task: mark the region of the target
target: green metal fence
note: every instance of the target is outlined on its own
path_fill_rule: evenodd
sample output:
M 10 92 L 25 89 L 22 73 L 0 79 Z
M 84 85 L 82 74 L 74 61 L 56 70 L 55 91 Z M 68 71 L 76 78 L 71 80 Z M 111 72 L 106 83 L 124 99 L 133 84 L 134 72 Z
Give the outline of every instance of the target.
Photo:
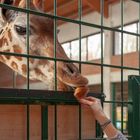
M 55 124 L 57 124 L 57 104 L 68 104 L 73 105 L 73 104 L 79 105 L 79 120 L 79 124 L 81 124 L 81 108 L 80 106 L 75 99 L 72 94 L 62 94 L 64 93 L 59 94 L 57 90 L 57 80 L 56 76 L 57 76 L 56 66 L 58 61 L 62 61 L 70 63 L 71 62 L 79 64 L 79 69 L 81 72 L 81 66 L 82 64 L 100 67 L 101 71 L 101 90 L 98 92 L 103 93 L 104 91 L 104 68 L 110 68 L 119 69 L 121 74 L 120 73 L 121 89 L 121 100 L 116 100 L 115 97 L 112 97 L 112 100 L 105 100 L 103 104 L 108 104 L 113 106 L 113 111 L 115 112 L 114 108 L 116 104 L 120 104 L 121 108 L 121 131 L 124 131 L 123 127 L 124 118 L 123 114 L 124 110 L 124 106 L 129 106 L 129 118 L 128 122 L 129 126 L 134 126 L 129 129 L 127 136 L 131 139 L 136 140 L 140 139 L 139 130 L 139 117 L 134 113 L 139 112 L 139 98 L 135 98 L 139 96 L 139 77 L 130 77 L 129 90 L 130 100 L 125 102 L 124 97 L 124 76 L 125 70 L 131 70 L 139 72 L 140 70 L 140 60 L 139 63 L 139 67 L 137 68 L 126 66 L 124 65 L 123 42 L 123 38 L 124 34 L 128 34 L 133 36 L 137 36 L 139 39 L 140 32 L 140 28 L 137 34 L 132 32 L 123 30 L 124 24 L 124 0 L 120 0 L 120 5 L 121 13 L 120 17 L 121 25 L 121 29 L 114 28 L 105 26 L 104 21 L 104 6 L 105 2 L 104 0 L 100 0 L 100 7 L 101 15 L 100 24 L 89 23 L 82 20 L 82 0 L 78 0 L 78 19 L 71 19 L 57 15 L 57 0 L 54 0 L 54 14 L 44 13 L 36 11 L 30 9 L 30 1 L 26 0 L 27 6 L 26 4 L 26 9 L 22 9 L 17 7 L 10 6 L 5 4 L 0 4 L 0 7 L 2 7 L 26 13 L 27 15 L 27 29 L 28 27 L 27 34 L 27 54 L 19 54 L 4 52 L 0 52 L 1 55 L 6 55 L 19 56 L 27 58 L 28 69 L 27 82 L 27 90 L 18 90 L 0 89 L 0 104 L 9 104 L 7 103 L 15 104 L 21 103 L 27 105 L 27 140 L 31 139 L 30 138 L 29 121 L 29 104 L 42 104 L 42 140 L 48 140 L 48 129 L 47 131 L 48 119 L 47 121 L 48 112 L 47 103 L 55 105 Z M 81 60 L 81 53 L 79 53 L 79 60 L 65 60 L 60 58 L 56 58 L 56 45 L 57 23 L 58 20 L 61 20 L 67 22 L 73 23 L 79 26 L 79 52 L 81 52 L 81 42 L 82 34 L 81 29 L 83 25 L 89 27 L 100 29 L 101 33 L 101 59 L 100 63 L 98 63 L 87 61 L 86 62 Z M 36 56 L 29 54 L 29 40 L 30 42 L 29 35 L 29 15 L 32 14 L 52 18 L 54 21 L 54 48 L 55 52 L 54 54 L 54 58 L 47 57 L 43 56 Z M 48 94 L 44 96 L 43 91 L 39 91 L 35 90 L 35 91 L 30 90 L 29 73 L 29 58 L 41 59 L 54 61 L 55 67 L 55 73 L 54 71 L 55 79 L 55 90 L 52 95 L 48 90 Z M 108 31 L 121 33 L 121 52 L 120 65 L 108 64 L 104 63 L 103 37 L 103 33 L 105 30 Z M 102 139 L 102 131 L 97 123 L 96 136 L 98 138 L 91 138 L 94 139 Z M 103 100 L 104 98 L 103 94 L 89 94 L 96 97 L 97 97 Z M 79 125 L 79 140 L 82 140 L 81 129 L 81 125 Z M 55 140 L 57 140 L 57 125 L 55 128 Z M 112 94 L 116 92 L 114 90 L 115 86 L 112 84 Z M 139 12 L 140 10 L 140 5 L 139 1 L 135 1 L 139 7 Z M 114 120 L 114 125 L 116 120 L 113 114 Z M 139 20 L 140 18 L 140 12 L 139 13 Z M 140 45 L 140 38 L 139 43 Z M 140 21 L 139 24 L 140 27 Z
M 133 101 L 133 104 L 129 104 L 129 116 L 128 120 L 129 128 L 128 127 L 129 132 L 133 137 L 134 140 L 140 139 L 139 128 L 140 130 L 140 123 L 139 125 L 140 121 L 140 76 L 136 76 L 132 75 L 133 76 L 129 76 L 129 99 L 132 103 Z

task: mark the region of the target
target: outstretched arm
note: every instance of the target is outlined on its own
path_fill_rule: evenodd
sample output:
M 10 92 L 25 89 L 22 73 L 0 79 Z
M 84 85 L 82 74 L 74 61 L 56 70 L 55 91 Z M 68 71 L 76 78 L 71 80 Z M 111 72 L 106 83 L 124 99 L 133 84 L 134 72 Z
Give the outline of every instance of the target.
M 80 103 L 86 105 L 87 105 L 91 108 L 96 120 L 98 121 L 106 135 L 107 135 L 109 139 L 114 140 L 127 140 L 123 134 L 114 127 L 110 120 L 105 114 L 103 111 L 101 104 L 99 99 L 92 97 L 86 97 L 84 98 L 77 98 Z

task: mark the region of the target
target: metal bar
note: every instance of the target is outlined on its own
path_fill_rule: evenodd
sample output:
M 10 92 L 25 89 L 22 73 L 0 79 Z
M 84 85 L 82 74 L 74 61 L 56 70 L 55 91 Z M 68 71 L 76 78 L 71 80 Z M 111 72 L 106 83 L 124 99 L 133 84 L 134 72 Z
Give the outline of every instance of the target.
M 115 127 L 116 123 L 116 110 L 115 106 L 116 106 L 113 102 L 112 107 L 112 121 Z M 116 94 L 115 87 L 115 83 L 112 83 L 111 86 L 112 90 L 111 94 L 112 92 L 112 101 L 115 101 L 115 96 Z M 115 102 L 115 103 L 116 103 L 117 102 Z
M 123 94 L 123 69 L 121 69 L 121 98 L 122 102 L 121 107 L 121 130 L 123 133 L 123 105 L 124 107 L 123 102 L 124 99 Z M 124 21 L 123 17 L 124 18 L 123 14 L 124 16 L 124 10 L 123 12 L 124 8 L 123 0 L 119 1 L 121 2 L 121 30 L 123 31 L 123 26 L 124 22 L 123 19 Z M 122 31 L 121 33 L 121 66 L 122 68 L 124 64 L 123 63 L 123 59 L 124 61 L 123 56 L 123 33 Z
M 30 26 L 29 15 L 31 13 L 27 13 L 27 24 L 26 22 L 27 26 L 26 39 L 27 54 L 27 89 L 29 92 L 29 56 L 28 58 L 29 52 L 29 48 L 30 50 L 29 45 L 29 34 L 30 30 L 29 32 L 30 28 L 29 30 Z M 28 104 L 27 104 L 26 108 L 27 116 L 26 115 L 27 119 L 27 140 L 30 140 L 30 108 Z M 26 0 L 26 9 L 30 9 L 30 1 L 28 0 Z
M 113 101 L 104 101 L 104 103 L 109 103 L 116 104 L 120 103 L 119 104 L 123 103 L 125 105 L 130 104 L 134 104 L 132 102 L 128 101 L 121 101 L 113 100 L 115 101 L 111 100 Z
M 101 62 L 100 66 L 101 70 L 101 93 L 103 90 L 103 48 L 102 50 L 103 47 L 103 43 L 102 45 L 103 41 L 102 43 L 103 39 L 102 36 L 103 38 L 102 34 L 103 36 L 103 27 L 102 29 L 103 25 L 103 14 L 104 16 L 103 7 L 104 5 L 103 0 L 100 0 L 100 5 L 101 17 L 100 22 L 101 20 L 101 29 L 100 27 L 101 31 L 101 47 L 100 45 L 101 49 Z M 98 122 L 96 120 L 96 137 L 103 137 L 103 134 L 100 126 Z M 103 104 L 102 105 L 103 107 Z
M 140 36 L 138 36 L 138 43 L 139 41 L 138 45 L 139 44 L 138 48 L 139 54 L 139 70 L 140 68 Z M 139 18 L 138 27 L 139 25 L 138 32 L 136 33 L 140 34 L 140 2 L 139 4 Z M 139 76 L 140 74 L 140 69 L 139 71 Z
M 54 107 L 54 116 L 55 128 L 55 140 L 57 140 L 57 105 L 59 104 L 55 104 Z
M 42 140 L 48 140 L 48 106 L 46 105 L 42 105 L 41 108 L 42 124 Z
M 79 103 L 79 140 L 83 139 L 82 138 L 82 120 L 81 122 L 82 118 L 82 113 L 81 106 Z M 81 29 L 82 31 L 81 24 L 79 24 L 79 62 L 81 62 L 81 52 L 82 48 L 81 50 L 81 44 L 82 33 Z M 82 0 L 78 0 L 78 14 L 79 20 L 81 23 L 82 15 Z M 79 70 L 81 74 L 81 63 L 79 63 Z
M 22 57 L 26 57 L 38 59 L 46 59 L 52 61 L 50 60 L 54 61 L 56 59 L 52 58 L 43 56 L 39 56 L 29 55 L 28 56 L 25 54 L 10 53 L 8 52 L 0 52 L 0 54 L 5 55 L 18 56 Z M 102 65 L 99 63 L 90 62 L 88 61 L 89 62 L 82 61 L 80 62 L 76 60 L 69 60 L 57 58 L 57 61 L 70 62 L 76 63 L 79 64 L 79 63 L 84 64 L 93 65 L 97 66 L 101 66 Z M 104 67 L 116 68 L 121 69 L 132 70 L 139 71 L 140 69 L 138 68 L 129 67 L 125 66 L 121 67 L 123 66 L 119 66 L 110 64 L 102 64 Z
M 71 103 L 78 104 L 77 100 L 76 99 L 73 94 L 73 92 L 68 92 L 56 91 L 38 90 L 29 90 L 29 91 L 26 89 L 13 89 L 9 88 L 9 89 L 0 88 L 0 104 L 7 103 L 18 103 L 18 102 L 22 104 L 28 103 L 29 104 L 41 104 L 39 103 L 50 104 L 48 103 L 52 104 L 56 103 L 63 104 L 67 103 L 69 104 Z M 104 98 L 103 93 L 88 93 L 88 96 L 93 96 L 97 98 L 102 99 Z M 30 94 L 27 94 L 28 93 Z
M 57 52 L 56 47 L 56 43 L 57 39 L 56 41 L 57 37 L 57 19 L 55 18 L 57 14 L 57 0 L 54 0 L 54 67 L 55 65 L 54 69 L 55 83 L 55 91 L 57 91 L 57 59 L 56 56 L 57 58 L 56 52 L 57 54 L 56 50 Z M 54 112 L 55 116 L 54 114 L 55 118 L 54 116 L 55 128 L 55 140 L 57 140 L 57 106 L 56 104 L 54 108 Z
M 26 128 L 27 126 L 26 134 L 27 132 L 27 135 L 26 137 L 28 137 L 25 139 L 29 140 L 30 138 L 30 116 L 29 111 L 30 109 L 28 103 L 26 106 L 26 119 L 27 123 L 26 121 L 27 125 Z
M 100 0 L 101 4 L 100 3 L 101 15 L 101 91 L 102 93 L 104 89 L 103 88 L 104 85 L 103 84 L 104 79 L 103 78 L 104 75 L 103 70 L 104 69 L 103 65 L 104 61 L 103 63 L 104 59 L 103 54 L 104 53 L 103 46 L 103 28 L 102 28 L 104 23 L 103 23 L 104 9 L 104 0 Z

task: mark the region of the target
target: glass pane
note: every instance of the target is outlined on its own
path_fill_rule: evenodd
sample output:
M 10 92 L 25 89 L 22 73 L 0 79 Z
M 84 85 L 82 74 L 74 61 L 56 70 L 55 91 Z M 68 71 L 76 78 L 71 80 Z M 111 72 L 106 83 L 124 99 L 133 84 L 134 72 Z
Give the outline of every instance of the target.
M 71 44 L 71 53 L 72 57 L 70 57 L 74 60 L 79 60 L 79 40 L 74 40 L 76 41 L 72 41 Z
M 124 6 L 123 17 L 123 23 L 126 24 L 131 23 L 135 21 L 139 20 L 139 5 L 138 0 L 126 0 L 128 1 L 123 1 L 124 5 L 122 6 Z M 135 30 L 129 30 L 126 28 L 124 28 L 125 31 L 134 32 L 135 34 Z
M 124 54 L 127 53 L 133 52 L 137 50 L 137 37 L 133 35 L 125 34 L 123 36 L 123 52 Z
M 121 118 L 122 116 L 121 109 L 122 111 L 121 106 L 117 106 L 116 109 L 116 127 L 121 130 L 121 122 L 122 124 Z M 123 109 L 123 129 L 126 130 L 127 128 L 127 124 L 126 123 L 128 120 L 128 108 L 124 106 Z
M 70 53 L 71 55 L 70 51 L 71 51 L 70 47 L 70 43 L 69 42 L 67 43 L 62 44 L 62 46 L 65 52 L 70 59 L 71 57 Z
M 132 52 L 137 51 L 138 44 L 137 41 L 138 43 L 137 38 L 137 36 L 128 34 L 126 33 L 124 33 L 123 36 L 123 52 L 124 54 Z M 121 54 L 121 33 L 119 32 L 115 32 L 115 53 L 116 55 Z M 123 30 L 125 30 L 129 32 L 130 32 L 134 31 L 132 32 L 137 33 L 137 23 L 133 23 L 135 24 L 128 25 L 123 27 Z M 118 28 L 119 30 L 122 28 Z
M 121 54 L 121 33 L 119 32 L 115 32 L 115 53 L 114 51 L 115 55 Z
M 123 27 L 123 30 L 130 32 L 138 33 L 137 32 L 137 23 L 133 23 L 135 24 L 128 25 Z
M 81 39 L 81 59 L 82 61 L 86 61 L 87 59 L 87 40 L 88 39 L 85 38 Z
M 101 58 L 101 34 L 95 34 L 97 35 L 93 35 L 89 37 L 88 38 L 88 60 L 98 59 Z M 104 43 L 104 40 L 103 41 Z
M 123 36 L 124 40 L 123 38 L 123 46 L 124 50 L 123 48 L 124 53 L 127 53 L 136 51 L 137 45 L 137 37 L 133 35 L 125 34 Z M 126 31 L 137 33 L 137 24 L 135 23 L 136 24 L 127 25 L 129 26 L 124 26 L 124 30 L 128 30 Z

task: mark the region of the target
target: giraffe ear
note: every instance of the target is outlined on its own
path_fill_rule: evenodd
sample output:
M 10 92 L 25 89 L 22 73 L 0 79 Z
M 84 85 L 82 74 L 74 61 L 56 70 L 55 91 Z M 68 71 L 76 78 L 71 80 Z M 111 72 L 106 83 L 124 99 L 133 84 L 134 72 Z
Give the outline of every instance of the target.
M 44 7 L 43 0 L 32 0 L 33 5 L 35 6 L 36 10 L 43 11 L 44 11 Z
M 8 22 L 12 19 L 10 18 L 13 17 L 15 12 L 16 11 L 8 9 L 4 8 L 1 8 L 0 10 L 0 14 L 1 18 L 3 21 L 4 22 Z M 1 3 L 9 5 L 14 5 L 15 0 L 1 0 Z

